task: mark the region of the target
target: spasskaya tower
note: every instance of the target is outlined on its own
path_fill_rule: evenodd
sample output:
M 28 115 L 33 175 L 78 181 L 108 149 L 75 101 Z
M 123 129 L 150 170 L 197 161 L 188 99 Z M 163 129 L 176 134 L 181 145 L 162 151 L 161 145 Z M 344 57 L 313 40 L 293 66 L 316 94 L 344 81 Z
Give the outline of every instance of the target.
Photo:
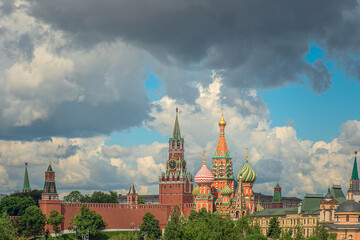
M 162 204 L 179 205 L 183 203 L 193 203 L 192 189 L 193 191 L 193 177 L 191 173 L 186 171 L 187 167 L 186 159 L 185 161 L 184 156 L 184 138 L 181 137 L 179 122 L 178 117 L 178 110 L 176 107 L 176 115 L 172 138 L 171 136 L 169 139 L 169 153 L 168 160 L 166 164 L 166 171 L 161 173 L 159 177 L 159 203 Z

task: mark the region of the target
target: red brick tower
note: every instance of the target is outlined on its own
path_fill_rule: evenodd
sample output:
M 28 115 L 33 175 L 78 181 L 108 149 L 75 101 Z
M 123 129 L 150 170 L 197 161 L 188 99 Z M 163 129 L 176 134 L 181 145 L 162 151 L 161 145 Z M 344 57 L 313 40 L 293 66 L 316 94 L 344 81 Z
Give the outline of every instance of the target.
M 214 154 L 212 166 L 211 171 L 215 179 L 212 185 L 212 193 L 214 197 L 214 210 L 219 210 L 221 204 L 223 200 L 223 196 L 220 191 L 227 186 L 231 189 L 232 193 L 230 195 L 230 199 L 234 199 L 234 188 L 233 184 L 234 180 L 233 173 L 232 162 L 225 138 L 225 130 L 226 122 L 224 119 L 222 113 L 222 117 L 218 124 L 220 128 L 220 134 L 218 144 L 216 150 Z
M 271 208 L 282 208 L 283 206 L 282 198 L 281 193 L 281 188 L 279 184 L 279 181 L 277 181 L 277 184 L 274 189 L 274 193 L 272 203 Z
M 129 191 L 127 195 L 127 204 L 129 204 L 134 207 L 136 207 L 138 202 L 138 195 L 135 189 L 133 181 L 132 181 Z
M 50 163 L 46 172 L 45 173 L 45 182 L 41 200 L 39 200 L 39 206 L 42 211 L 46 216 L 48 218 L 50 214 L 51 210 L 55 210 L 59 212 L 61 214 L 63 214 L 61 210 L 61 203 L 63 203 L 59 200 L 55 182 L 55 173 L 52 168 Z M 47 228 L 51 231 L 53 231 L 51 226 L 46 225 L 46 229 Z M 63 226 L 60 228 L 63 229 Z
M 184 138 L 181 137 L 178 116 L 178 110 L 176 107 L 176 117 L 173 132 L 173 136 L 169 138 L 169 157 L 166 166 L 166 172 L 161 173 L 159 177 L 159 200 L 160 204 L 179 205 L 183 203 L 192 203 L 193 201 L 192 190 L 193 192 L 193 177 L 191 173 L 186 171 L 186 162 L 184 158 Z

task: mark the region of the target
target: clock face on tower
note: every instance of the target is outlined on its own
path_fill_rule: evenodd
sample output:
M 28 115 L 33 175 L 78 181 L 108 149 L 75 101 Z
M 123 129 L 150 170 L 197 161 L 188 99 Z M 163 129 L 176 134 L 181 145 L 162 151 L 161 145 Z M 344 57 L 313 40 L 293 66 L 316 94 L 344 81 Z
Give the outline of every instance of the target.
M 187 161 L 183 160 L 181 162 L 181 167 L 184 172 L 186 169 L 186 162 Z
M 168 162 L 168 169 L 171 170 L 175 170 L 177 168 L 177 164 L 178 164 L 176 160 L 174 159 L 170 159 Z

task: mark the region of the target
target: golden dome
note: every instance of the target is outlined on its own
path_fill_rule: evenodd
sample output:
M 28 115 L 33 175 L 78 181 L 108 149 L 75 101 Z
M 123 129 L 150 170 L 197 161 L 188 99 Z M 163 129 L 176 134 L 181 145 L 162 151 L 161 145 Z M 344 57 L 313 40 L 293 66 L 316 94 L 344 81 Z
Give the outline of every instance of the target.
M 226 122 L 223 117 L 223 115 L 222 113 L 222 117 L 220 121 L 218 122 L 219 126 L 226 126 Z

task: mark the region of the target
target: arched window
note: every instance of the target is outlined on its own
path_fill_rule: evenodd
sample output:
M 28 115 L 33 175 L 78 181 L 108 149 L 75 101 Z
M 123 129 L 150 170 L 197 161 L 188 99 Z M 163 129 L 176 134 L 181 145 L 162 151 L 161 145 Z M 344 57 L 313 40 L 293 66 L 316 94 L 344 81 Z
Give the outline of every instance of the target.
M 331 206 L 330 211 L 330 217 L 329 221 L 332 221 L 333 220 L 333 216 L 334 208 L 335 207 Z
M 349 215 L 346 216 L 346 220 L 348 223 L 349 219 Z
M 334 217 L 336 218 L 336 222 L 339 222 L 339 216 Z M 359 217 L 360 219 L 360 216 Z
M 353 236 L 351 235 L 349 235 L 348 239 L 351 240 L 353 239 Z

